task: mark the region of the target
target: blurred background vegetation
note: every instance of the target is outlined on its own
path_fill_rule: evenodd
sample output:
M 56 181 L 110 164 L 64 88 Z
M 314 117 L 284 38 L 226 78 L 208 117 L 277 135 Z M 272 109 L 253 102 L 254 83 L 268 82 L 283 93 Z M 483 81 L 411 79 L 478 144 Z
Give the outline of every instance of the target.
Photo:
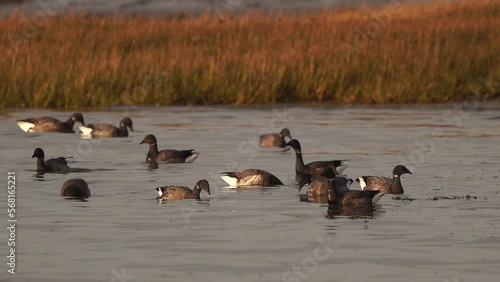
M 500 78 L 500 1 L 468 0 L 448 3 L 417 4 L 311 12 L 249 12 L 224 16 L 224 20 L 215 15 L 182 16 L 174 17 L 71 15 L 48 17 L 33 22 L 29 15 L 16 14 L 0 19 L 0 108 L 47 108 L 74 109 L 118 105 L 185 105 L 301 103 L 376 104 L 428 103 L 458 101 L 472 97 L 483 100 L 500 98 L 498 90 L 482 87 L 484 83 L 494 85 Z

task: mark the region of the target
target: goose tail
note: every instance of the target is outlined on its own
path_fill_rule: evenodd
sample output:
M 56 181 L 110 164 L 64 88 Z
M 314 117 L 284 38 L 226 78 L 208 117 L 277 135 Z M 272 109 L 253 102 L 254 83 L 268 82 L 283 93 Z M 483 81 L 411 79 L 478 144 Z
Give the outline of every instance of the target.
M 191 163 L 195 161 L 198 157 L 201 154 L 197 152 L 193 152 L 191 156 L 187 157 L 185 160 L 186 163 Z
M 30 122 L 19 120 L 21 121 L 17 121 L 18 126 L 25 132 L 29 132 L 33 130 L 35 126 L 35 124 Z
M 80 135 L 87 136 L 91 136 L 91 134 L 93 130 L 92 128 L 84 126 L 79 126 L 79 130 L 83 133 Z
M 384 192 L 380 191 L 373 197 L 372 201 L 374 205 L 375 204 L 386 194 Z
M 348 166 L 347 164 L 343 164 L 341 165 L 336 167 L 336 171 L 340 174 L 342 174 L 342 173 Z
M 237 180 L 238 182 L 237 178 L 232 177 L 227 175 L 222 175 L 224 176 L 220 176 L 223 181 L 224 181 L 230 186 L 236 187 L 237 185 Z

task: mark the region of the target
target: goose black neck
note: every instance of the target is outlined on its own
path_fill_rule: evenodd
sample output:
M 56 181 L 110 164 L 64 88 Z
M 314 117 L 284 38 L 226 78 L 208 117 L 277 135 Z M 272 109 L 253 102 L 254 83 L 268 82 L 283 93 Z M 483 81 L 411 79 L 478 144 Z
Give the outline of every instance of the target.
M 75 121 L 70 117 L 67 121 L 64 122 L 65 128 L 70 129 L 72 129 L 74 125 Z
M 312 180 L 312 176 L 309 174 L 297 174 L 296 177 L 296 179 L 298 183 L 299 187 L 299 192 L 305 184 L 310 184 Z
M 193 188 L 193 192 L 192 192 L 194 196 L 195 199 L 200 200 L 200 198 L 201 188 L 200 190 L 197 186 Z
M 158 157 L 159 153 L 157 144 L 155 143 L 153 144 L 151 144 L 149 150 L 148 154 L 151 161 L 156 161 Z
M 404 191 L 401 183 L 400 176 L 395 176 L 394 175 L 393 180 L 389 188 L 391 194 L 404 194 Z
M 118 129 L 119 136 L 128 137 L 128 131 L 126 126 L 119 125 L 121 126 Z
M 37 158 L 37 171 L 45 171 L 46 167 L 45 166 L 44 158 Z
M 297 152 L 297 150 L 295 150 L 296 158 L 295 168 L 296 170 L 296 174 L 301 174 L 306 172 L 307 170 L 307 168 L 304 163 L 301 152 Z

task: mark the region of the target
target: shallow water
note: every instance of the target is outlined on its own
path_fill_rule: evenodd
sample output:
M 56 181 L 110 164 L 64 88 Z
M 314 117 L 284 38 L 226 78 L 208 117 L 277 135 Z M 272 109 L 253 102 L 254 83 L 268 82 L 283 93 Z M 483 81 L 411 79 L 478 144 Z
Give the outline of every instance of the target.
M 277 107 L 252 108 L 210 107 L 123 108 L 83 113 L 87 123 L 107 121 L 117 124 L 122 116 L 131 116 L 135 130 L 128 139 L 83 140 L 76 134 L 24 133 L 15 124 L 16 119 L 47 115 L 65 119 L 72 113 L 28 110 L 5 112 L 0 115 L 1 167 L 4 183 L 8 171 L 17 171 L 17 273 L 15 277 L 6 273 L 4 256 L 1 281 L 363 281 L 497 281 L 500 273 L 500 220 L 498 183 L 500 147 L 499 116 L 500 105 L 491 104 L 480 106 L 464 104 L 462 108 L 452 106 L 391 108 Z M 390 175 L 395 164 L 404 163 L 414 174 L 403 176 L 403 186 L 413 201 L 394 200 L 385 195 L 371 214 L 329 215 L 327 206 L 300 201 L 294 181 L 294 154 L 290 151 L 255 148 L 256 137 L 259 132 L 279 131 L 284 126 L 290 128 L 292 136 L 301 140 L 305 160 L 349 159 L 345 173 L 352 177 L 367 175 Z M 218 172 L 245 168 L 260 168 L 272 172 L 286 184 L 282 187 L 257 189 L 227 189 L 218 178 Z M 157 169 L 150 169 L 145 160 L 147 146 L 138 144 L 147 133 L 155 133 L 160 148 L 195 149 L 202 154 L 193 164 L 160 164 Z M 170 184 L 193 186 L 201 178 L 209 179 L 212 195 L 202 194 L 203 201 L 178 201 L 161 204 L 156 201 L 155 187 Z M 70 166 L 74 171 L 66 175 L 47 174 L 40 178 L 35 177 L 35 160 L 30 158 L 36 147 L 43 147 L 46 157 L 71 156 Z M 75 177 L 88 181 L 93 196 L 86 202 L 67 200 L 58 195 L 64 180 Z M 450 200 L 428 200 L 433 197 L 468 196 L 478 198 Z M 5 255 L 7 251 L 4 219 L 0 251 Z M 5 191 L 0 206 L 0 211 L 6 215 Z M 433 144 L 421 150 L 415 142 Z
M 324 0 L 265 0 L 170 0 L 166 1 L 144 0 L 117 0 L 113 1 L 95 0 L 62 0 L 46 1 L 24 0 L 0 0 L 1 13 L 8 14 L 19 9 L 30 12 L 45 12 L 50 15 L 55 12 L 82 12 L 94 14 L 109 13 L 136 14 L 171 14 L 184 13 L 223 12 L 257 10 L 303 10 L 345 7 L 355 7 L 363 5 L 377 6 L 386 5 L 390 3 L 421 2 L 432 2 L 435 0 L 401 0 L 397 1 L 391 0 Z

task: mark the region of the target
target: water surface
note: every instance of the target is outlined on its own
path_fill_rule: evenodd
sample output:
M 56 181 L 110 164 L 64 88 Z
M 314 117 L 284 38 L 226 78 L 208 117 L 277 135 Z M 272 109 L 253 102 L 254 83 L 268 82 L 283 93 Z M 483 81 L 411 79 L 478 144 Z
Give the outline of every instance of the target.
M 152 15 L 165 14 L 216 12 L 218 13 L 236 11 L 236 12 L 254 10 L 278 10 L 282 11 L 287 10 L 299 11 L 315 9 L 332 8 L 347 8 L 358 7 L 363 5 L 376 6 L 388 5 L 386 3 L 425 2 L 431 2 L 435 0 L 401 0 L 397 1 L 381 0 L 288 0 L 269 0 L 265 1 L 261 0 L 168 0 L 164 1 L 152 0 L 118 0 L 114 1 L 94 0 L 62 0 L 46 1 L 24 0 L 0 0 L 1 11 L 5 14 L 9 14 L 16 10 L 23 10 L 29 12 L 37 12 L 50 11 L 50 13 L 73 12 L 81 12 L 95 14 L 107 14 L 111 13 L 132 14 L 148 14 Z M 40 3 L 47 5 L 48 7 L 40 5 Z
M 87 123 L 107 121 L 117 124 L 123 116 L 131 116 L 136 130 L 129 138 L 96 140 L 82 139 L 76 134 L 38 133 L 26 134 L 14 122 L 21 118 L 49 115 L 65 120 L 72 113 L 30 110 L 5 112 L 0 115 L 1 167 L 5 183 L 7 171 L 16 171 L 18 179 L 17 276 L 9 276 L 3 266 L 1 281 L 311 281 L 497 281 L 500 271 L 499 158 L 500 154 L 499 105 L 471 106 L 465 103 L 462 108 L 454 106 L 391 108 L 279 107 L 250 108 L 210 107 L 121 108 L 83 113 Z M 366 175 L 390 175 L 395 164 L 406 164 L 414 175 L 403 175 L 403 186 L 413 201 L 404 201 L 383 197 L 373 213 L 360 217 L 352 214 L 328 215 L 328 206 L 300 201 L 294 181 L 294 154 L 289 151 L 256 148 L 257 133 L 278 131 L 285 126 L 301 141 L 305 161 L 336 159 L 348 159 L 349 166 L 344 172 L 351 177 Z M 257 189 L 227 189 L 218 178 L 218 172 L 246 168 L 260 168 L 272 172 L 286 184 L 282 187 Z M 195 149 L 202 154 L 193 164 L 161 164 L 152 170 L 145 161 L 148 145 L 138 145 L 147 133 L 155 133 L 160 148 Z M 157 186 L 173 184 L 192 186 L 203 177 L 211 183 L 212 196 L 202 193 L 203 201 L 180 201 L 161 204 L 154 200 Z M 47 174 L 40 178 L 35 175 L 35 160 L 30 157 L 36 147 L 43 147 L 47 157 L 69 156 L 73 172 L 66 175 Z M 88 202 L 66 200 L 58 195 L 64 180 L 75 177 L 83 178 L 88 182 L 93 195 Z M 441 198 L 467 195 L 478 198 L 449 200 Z M 2 235 L 1 250 L 6 255 L 6 235 Z M 0 209 L 5 215 L 7 201 L 1 200 Z

